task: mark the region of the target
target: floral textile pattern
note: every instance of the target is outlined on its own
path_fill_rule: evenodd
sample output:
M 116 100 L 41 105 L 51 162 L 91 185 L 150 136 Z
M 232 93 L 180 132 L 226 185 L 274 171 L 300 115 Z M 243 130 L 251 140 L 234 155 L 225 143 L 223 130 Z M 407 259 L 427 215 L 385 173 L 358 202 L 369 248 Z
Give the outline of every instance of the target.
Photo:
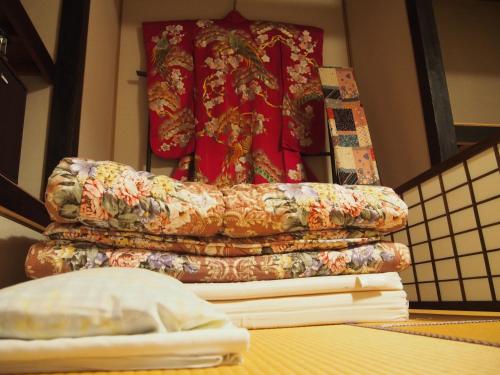
M 272 280 L 293 278 L 402 271 L 410 265 L 409 250 L 405 245 L 387 242 L 380 242 L 351 248 L 339 251 L 326 251 L 304 252 L 238 257 L 219 257 L 184 255 L 174 253 L 125 248 L 115 249 L 88 243 L 61 241 L 48 241 L 35 244 L 29 250 L 25 265 L 26 273 L 30 278 L 38 278 L 55 274 L 88 268 L 111 267 L 123 267 L 142 268 L 167 274 L 184 282 L 234 282 L 258 280 Z
M 389 188 L 377 186 L 345 186 L 323 183 L 300 183 L 296 184 L 276 183 L 255 185 L 243 184 L 221 189 L 211 185 L 194 182 L 181 182 L 165 176 L 156 176 L 148 172 L 136 171 L 131 167 L 108 161 L 94 161 L 75 158 L 64 158 L 49 177 L 46 194 L 46 207 L 53 221 L 64 223 L 79 223 L 102 228 L 158 234 L 170 234 L 206 237 L 221 234 L 232 237 L 252 237 L 299 231 L 350 228 L 360 228 L 383 232 L 397 230 L 405 225 L 408 212 L 406 204 Z
M 393 231 L 404 226 L 406 222 L 408 211 L 406 204 L 389 188 L 377 186 L 343 186 L 331 184 L 314 183 L 248 185 L 244 184 L 222 189 L 225 205 L 224 220 L 224 234 L 233 237 L 245 237 L 306 230 L 321 230 L 339 228 L 360 228 L 371 229 L 381 232 Z
M 406 204 L 389 188 L 377 186 L 345 186 L 323 183 L 275 183 L 255 185 L 243 184 L 221 189 L 211 185 L 194 182 L 181 182 L 165 176 L 156 176 L 148 172 L 136 171 L 131 167 L 108 161 L 94 161 L 75 158 L 64 158 L 49 177 L 46 194 L 46 207 L 53 221 L 64 223 L 80 223 L 101 228 L 141 232 L 152 234 L 168 234 L 206 237 L 221 234 L 231 237 L 252 237 L 299 231 L 350 228 L 360 228 L 383 232 L 393 231 L 405 225 L 408 212 Z
M 322 30 L 312 27 L 271 22 L 245 20 L 238 12 L 231 12 L 224 20 L 149 22 L 142 24 L 148 67 L 148 97 L 151 129 L 150 140 L 153 152 L 164 158 L 182 158 L 194 152 L 192 179 L 220 186 L 228 186 L 240 183 L 289 182 L 304 181 L 304 173 L 288 173 L 289 169 L 296 169 L 301 153 L 317 153 L 324 147 L 324 121 L 323 98 L 317 67 L 322 64 Z M 173 176 L 180 179 L 187 177 L 186 167 L 183 163 Z
M 157 234 L 166 233 L 184 235 L 209 236 L 221 232 L 224 207 L 221 192 L 213 186 L 194 183 L 184 183 L 165 176 L 156 176 L 148 172 L 137 171 L 126 165 L 108 161 L 94 161 L 75 158 L 65 158 L 58 165 L 49 178 L 45 198 L 45 205 L 52 219 L 57 222 L 73 223 L 78 222 L 91 226 Z
M 172 24 L 166 26 L 160 34 L 150 38 L 154 45 L 151 51 L 151 74 L 162 78 L 148 86 L 148 100 L 150 113 L 154 114 L 153 121 L 157 121 L 159 138 L 163 141 L 156 146 L 165 152 L 170 151 L 175 152 L 176 147 L 184 148 L 191 142 L 194 134 L 195 126 L 192 98 L 187 97 L 186 93 L 192 90 L 193 84 L 189 79 L 194 69 L 193 56 L 185 48 L 186 31 L 183 24 Z
M 118 248 L 132 248 L 159 251 L 167 251 L 186 254 L 233 257 L 241 256 L 286 253 L 301 251 L 334 250 L 380 241 L 380 237 L 377 232 L 368 230 L 348 230 L 344 229 L 297 232 L 287 233 L 269 236 L 234 239 L 226 236 L 196 237 L 166 235 L 162 236 L 143 233 L 102 229 L 78 224 L 69 224 L 51 223 L 43 233 L 53 240 L 83 241 Z

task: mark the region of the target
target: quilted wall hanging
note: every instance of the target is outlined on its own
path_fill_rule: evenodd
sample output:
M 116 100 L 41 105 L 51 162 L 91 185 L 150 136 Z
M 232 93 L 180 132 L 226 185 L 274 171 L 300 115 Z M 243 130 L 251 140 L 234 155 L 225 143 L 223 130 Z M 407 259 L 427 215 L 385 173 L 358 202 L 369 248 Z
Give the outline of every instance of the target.
M 327 123 L 329 130 L 335 163 L 335 176 L 336 182 L 342 185 L 356 184 L 365 185 L 380 185 L 380 180 L 371 138 L 365 113 L 360 101 L 357 85 L 351 68 L 333 67 L 322 67 L 319 69 L 325 97 L 325 104 Z

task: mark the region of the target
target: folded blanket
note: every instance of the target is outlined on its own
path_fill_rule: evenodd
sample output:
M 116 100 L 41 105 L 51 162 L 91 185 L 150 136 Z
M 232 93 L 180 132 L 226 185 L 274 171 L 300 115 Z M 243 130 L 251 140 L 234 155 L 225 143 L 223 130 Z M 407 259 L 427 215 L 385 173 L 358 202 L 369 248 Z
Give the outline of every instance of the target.
M 193 292 L 201 298 L 211 302 L 219 301 L 244 300 L 291 296 L 301 296 L 319 294 L 328 294 L 365 291 L 402 290 L 403 286 L 399 274 L 395 272 L 385 272 L 384 273 L 353 275 L 328 276 L 297 279 L 271 280 L 224 283 L 195 283 L 185 284 L 185 287 Z
M 168 251 L 188 254 L 218 256 L 240 256 L 270 254 L 286 253 L 298 251 L 333 250 L 342 249 L 352 246 L 375 242 L 380 240 L 380 236 L 377 232 L 370 230 L 342 229 L 291 232 L 267 236 L 244 238 L 233 238 L 221 235 L 210 237 L 196 237 L 165 235 L 154 235 L 145 233 L 113 230 L 91 227 L 79 224 L 71 224 L 51 223 L 43 233 L 53 240 L 65 240 L 90 242 L 113 247 L 144 249 L 158 251 Z
M 224 234 L 233 237 L 244 237 L 302 230 L 316 230 L 340 228 L 362 228 L 371 229 L 381 232 L 393 231 L 405 225 L 407 216 L 407 206 L 390 188 L 378 186 L 346 185 L 342 186 L 333 184 L 321 183 L 310 183 L 284 184 L 276 183 L 258 185 L 240 184 L 223 190 L 223 199 L 225 203 L 224 222 Z
M 183 183 L 166 176 L 155 176 L 147 172 L 136 171 L 129 166 L 108 161 L 94 161 L 75 158 L 65 158 L 56 167 L 48 180 L 45 198 L 45 205 L 53 221 L 66 223 L 77 222 L 99 227 L 142 231 L 152 233 L 211 236 L 221 231 L 223 223 L 224 204 L 220 190 L 215 186 L 196 183 Z
M 268 235 L 305 230 L 318 230 L 344 228 L 362 228 L 385 232 L 397 229 L 405 225 L 407 214 L 407 205 L 389 188 L 374 186 L 345 186 L 315 183 L 287 184 L 238 185 L 220 190 L 214 186 L 198 183 L 181 182 L 165 176 L 156 176 L 150 173 L 137 171 L 128 166 L 108 161 L 93 161 L 74 158 L 65 158 L 57 166 L 48 180 L 46 195 L 46 206 L 52 219 L 61 223 L 81 223 L 101 228 L 144 232 L 154 234 L 166 234 L 200 236 L 210 236 L 221 234 L 233 237 L 244 237 Z
M 407 268 L 410 263 L 409 250 L 405 245 L 387 242 L 374 243 L 339 251 L 320 251 L 238 257 L 221 257 L 186 255 L 140 249 L 130 249 L 126 248 L 116 249 L 83 242 L 57 241 L 35 243 L 29 250 L 25 265 L 26 273 L 31 279 L 80 269 L 104 267 L 122 267 L 143 268 L 168 274 L 184 282 L 226 282 L 281 279 L 348 274 L 356 274 L 401 271 Z

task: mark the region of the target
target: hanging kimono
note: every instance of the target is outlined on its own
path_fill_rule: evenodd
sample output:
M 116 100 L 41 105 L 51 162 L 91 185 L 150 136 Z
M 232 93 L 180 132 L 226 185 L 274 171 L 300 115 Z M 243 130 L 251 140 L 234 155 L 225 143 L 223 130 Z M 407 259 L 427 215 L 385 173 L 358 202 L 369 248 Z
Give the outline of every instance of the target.
M 306 179 L 300 153 L 319 153 L 324 147 L 324 117 L 323 96 L 317 67 L 322 63 L 322 30 L 316 28 L 263 21 L 249 21 L 233 10 L 224 20 L 179 21 L 144 23 L 143 29 L 148 68 L 148 97 L 151 129 L 150 140 L 153 152 L 162 158 L 182 159 L 173 177 L 188 179 L 190 169 L 195 169 L 191 179 L 223 186 L 240 183 L 299 182 Z

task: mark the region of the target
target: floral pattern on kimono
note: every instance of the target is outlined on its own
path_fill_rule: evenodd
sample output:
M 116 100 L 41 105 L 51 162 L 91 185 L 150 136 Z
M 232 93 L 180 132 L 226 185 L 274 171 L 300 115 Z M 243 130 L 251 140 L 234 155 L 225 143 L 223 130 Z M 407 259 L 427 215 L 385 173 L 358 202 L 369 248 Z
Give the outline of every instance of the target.
M 322 150 L 324 143 L 324 114 L 318 66 L 322 64 L 322 30 L 312 27 L 260 21 L 248 21 L 236 12 L 232 12 L 223 20 L 178 21 L 145 23 L 143 27 L 148 65 L 148 96 L 151 130 L 150 140 L 153 152 L 163 158 L 183 158 L 180 168 L 173 175 L 179 179 L 188 179 L 189 163 L 194 165 L 193 178 L 198 181 L 225 186 L 239 183 L 298 182 L 305 180 L 300 153 L 314 153 Z M 193 152 L 195 157 L 186 159 Z

